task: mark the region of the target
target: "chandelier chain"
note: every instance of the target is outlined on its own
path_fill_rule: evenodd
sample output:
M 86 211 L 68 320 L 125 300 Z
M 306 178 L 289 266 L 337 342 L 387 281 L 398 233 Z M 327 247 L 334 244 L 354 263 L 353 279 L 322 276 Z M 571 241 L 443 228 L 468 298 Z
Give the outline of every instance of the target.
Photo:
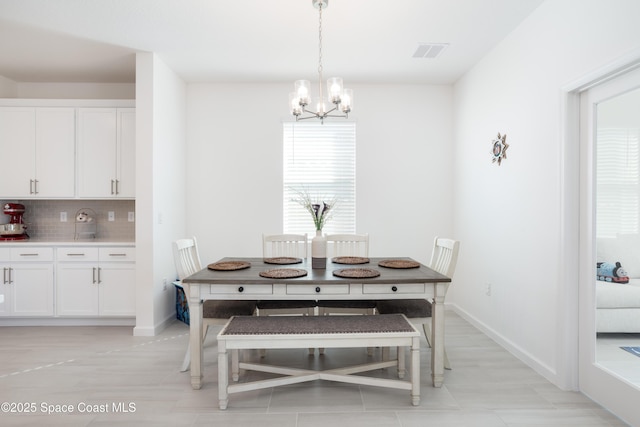
M 322 13 L 323 5 L 322 0 L 319 4 L 319 62 L 318 66 L 319 82 L 318 81 L 319 87 L 319 102 L 322 102 L 323 96 L 322 85 L 323 79 L 322 74 L 323 70 L 322 61 Z

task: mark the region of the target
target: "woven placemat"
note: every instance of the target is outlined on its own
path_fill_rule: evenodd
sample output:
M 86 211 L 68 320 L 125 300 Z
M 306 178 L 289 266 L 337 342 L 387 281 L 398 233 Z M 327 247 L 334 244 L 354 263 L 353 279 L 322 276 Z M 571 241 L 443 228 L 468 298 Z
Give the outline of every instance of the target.
M 251 263 L 244 261 L 222 261 L 214 263 L 208 265 L 208 269 L 219 271 L 231 271 L 244 269 L 250 267 Z
M 336 257 L 332 258 L 332 262 L 334 263 L 341 264 L 365 264 L 370 262 L 369 258 L 364 257 L 350 256 L 342 256 L 340 257 Z
M 372 278 L 380 276 L 380 272 L 374 269 L 360 268 L 349 268 L 347 269 L 343 269 L 334 271 L 333 274 L 335 276 L 345 278 Z
M 390 268 L 401 269 L 416 268 L 420 266 L 419 262 L 408 260 L 383 260 L 378 263 L 379 266 L 384 267 Z
M 282 268 L 284 269 L 274 269 L 262 271 L 258 274 L 262 277 L 269 278 L 275 278 L 279 279 L 292 278 L 302 277 L 307 275 L 307 271 L 302 269 Z
M 268 264 L 277 264 L 282 265 L 293 264 L 302 263 L 302 259 L 301 258 L 289 257 L 273 257 L 271 258 L 264 258 L 264 262 Z

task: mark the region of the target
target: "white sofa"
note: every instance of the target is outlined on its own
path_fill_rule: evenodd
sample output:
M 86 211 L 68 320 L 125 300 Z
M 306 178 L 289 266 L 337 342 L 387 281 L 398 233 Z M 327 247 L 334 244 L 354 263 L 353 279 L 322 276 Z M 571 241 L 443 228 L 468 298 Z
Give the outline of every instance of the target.
M 621 284 L 596 280 L 596 333 L 640 333 L 640 235 L 621 235 L 615 238 L 598 238 L 596 243 L 597 247 L 597 262 L 620 262 L 622 267 L 626 270 L 630 279 L 629 284 Z

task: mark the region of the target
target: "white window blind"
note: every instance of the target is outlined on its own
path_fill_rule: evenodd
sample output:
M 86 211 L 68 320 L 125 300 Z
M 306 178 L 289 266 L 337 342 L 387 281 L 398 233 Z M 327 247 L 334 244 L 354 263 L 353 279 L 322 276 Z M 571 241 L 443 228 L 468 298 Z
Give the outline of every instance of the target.
M 639 129 L 613 128 L 599 128 L 597 132 L 597 146 L 596 150 L 597 162 L 596 172 L 597 192 L 596 224 L 597 237 L 615 237 L 619 234 L 635 234 L 639 233 L 640 207 L 640 139 Z
M 326 122 L 322 124 L 318 122 L 288 122 L 283 124 L 283 188 L 284 215 L 283 232 L 290 233 L 315 235 L 315 227 L 310 213 L 296 201 L 300 191 L 306 192 L 314 202 L 328 202 L 333 199 L 337 199 L 337 204 L 323 230 L 324 233 L 355 233 L 355 186 L 356 126 L 354 122 Z

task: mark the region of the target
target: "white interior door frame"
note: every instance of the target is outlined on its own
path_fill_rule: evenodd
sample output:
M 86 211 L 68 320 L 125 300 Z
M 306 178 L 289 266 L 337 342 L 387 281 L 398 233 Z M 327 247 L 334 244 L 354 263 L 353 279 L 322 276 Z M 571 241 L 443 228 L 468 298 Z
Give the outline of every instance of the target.
M 629 85 L 628 78 L 640 83 L 640 49 L 562 88 L 562 131 L 561 158 L 563 171 L 561 175 L 562 224 L 561 243 L 564 261 L 560 281 L 568 285 L 559 291 L 559 306 L 568 325 L 558 338 L 560 368 L 564 374 L 562 380 L 566 388 L 579 390 L 632 425 L 640 427 L 640 413 L 637 409 L 637 403 L 640 399 L 640 390 L 599 366 L 595 359 L 596 334 L 595 329 L 595 271 L 594 172 L 593 120 L 594 105 L 608 97 L 600 91 L 615 84 Z

